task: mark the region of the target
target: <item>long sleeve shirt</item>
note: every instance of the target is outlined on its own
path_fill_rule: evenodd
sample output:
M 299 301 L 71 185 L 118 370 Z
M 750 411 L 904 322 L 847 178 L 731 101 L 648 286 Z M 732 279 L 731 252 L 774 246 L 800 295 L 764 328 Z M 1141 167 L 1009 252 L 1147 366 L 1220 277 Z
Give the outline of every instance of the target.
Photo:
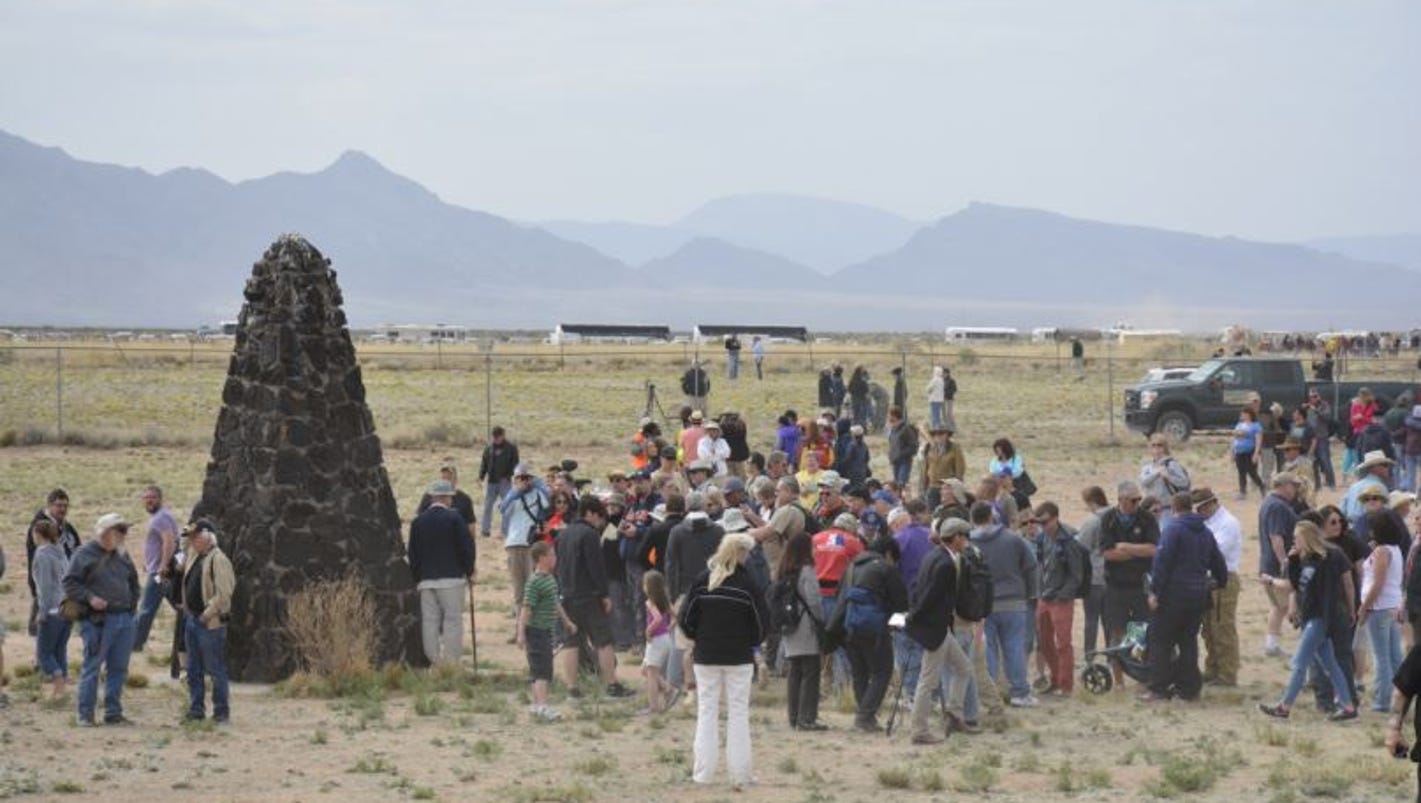
M 65 597 L 86 602 L 95 597 L 106 600 L 106 612 L 132 612 L 136 607 L 139 597 L 139 584 L 137 571 L 130 557 L 124 552 L 117 550 L 111 552 L 104 550 L 98 541 L 91 541 L 81 547 L 73 556 L 63 582 Z
M 567 526 L 559 535 L 556 542 L 557 564 L 556 572 L 563 599 L 568 602 L 609 597 L 609 587 L 605 564 L 601 549 L 601 534 L 586 522 L 576 521 Z
M 1228 571 L 1223 557 L 1212 534 L 1199 514 L 1190 513 L 1176 516 L 1165 529 L 1151 566 L 1150 591 L 1164 604 L 1189 605 L 1202 605 L 1212 585 L 1224 586 L 1228 580 Z

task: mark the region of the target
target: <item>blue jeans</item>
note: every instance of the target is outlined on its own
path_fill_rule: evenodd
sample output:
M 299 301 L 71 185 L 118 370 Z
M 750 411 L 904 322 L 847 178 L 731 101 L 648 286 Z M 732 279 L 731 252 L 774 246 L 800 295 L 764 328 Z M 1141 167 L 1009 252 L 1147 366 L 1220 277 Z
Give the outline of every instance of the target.
M 1346 446 L 1342 463 L 1342 474 L 1345 476 L 1350 476 L 1354 467 L 1361 461 L 1355 448 Z
M 918 683 L 924 652 L 923 646 L 900 630 L 892 632 L 896 666 L 898 667 L 902 684 L 904 697 L 911 703 Z
M 1373 709 L 1377 711 L 1390 711 L 1392 682 L 1402 662 L 1401 629 L 1396 619 L 1396 609 L 1386 610 L 1373 610 L 1367 616 L 1366 625 L 1373 649 L 1375 672 Z
M 1303 625 L 1301 635 L 1293 659 L 1291 675 L 1282 701 L 1285 706 L 1291 707 L 1302 689 L 1309 668 L 1314 658 L 1321 660 L 1325 671 L 1332 683 L 1335 695 L 1343 709 L 1350 708 L 1353 703 L 1348 682 L 1336 659 L 1331 640 L 1328 636 L 1325 620 L 1319 617 L 1309 620 Z
M 1314 454 L 1314 484 L 1315 488 L 1321 488 L 1324 479 L 1328 488 L 1336 488 L 1335 474 L 1330 453 L 1330 439 L 1320 437 L 1317 442 Z
M 912 462 L 911 457 L 908 460 L 893 464 L 892 467 L 894 480 L 901 486 L 907 486 L 911 475 Z
M 835 689 L 841 689 L 851 677 L 851 672 L 847 654 L 844 649 L 840 648 L 834 652 L 833 667 L 833 684 Z M 823 621 L 828 623 L 831 619 L 839 598 L 837 595 L 829 597 L 821 597 Z
M 728 378 L 732 380 L 738 379 L 740 360 L 739 351 L 727 351 L 728 358 L 727 362 Z
M 506 479 L 496 483 L 488 481 L 485 485 L 483 512 L 480 529 L 482 535 L 489 536 L 494 510 L 511 488 L 511 480 Z M 506 520 L 501 526 L 500 531 L 502 535 L 507 536 Z
M 1029 611 L 995 612 L 989 615 L 984 623 L 986 658 L 989 674 L 998 678 L 999 664 L 1004 661 L 1010 696 L 1014 698 L 1028 697 L 1031 691 L 1027 680 L 1025 647 L 1029 615 Z
M 143 589 L 137 613 L 136 626 L 133 650 L 142 651 L 150 634 L 153 622 L 164 599 L 162 584 L 157 576 L 150 575 Z
M 934 401 L 930 403 L 930 421 L 932 429 L 937 429 L 941 427 L 942 423 L 942 414 L 944 406 L 943 402 Z
M 45 614 L 39 623 L 36 639 L 36 658 L 42 677 L 47 680 L 68 677 L 67 647 L 72 629 L 72 623 L 59 614 Z
M 122 694 L 134 641 L 134 615 L 130 612 L 102 614 L 102 621 L 97 623 L 90 619 L 82 619 L 81 634 L 84 648 L 78 695 L 78 717 L 89 722 L 94 719 L 97 699 L 99 670 L 101 665 L 106 669 L 105 694 L 105 720 L 113 720 L 122 716 Z
M 226 720 L 229 715 L 229 693 L 228 672 L 225 658 L 227 629 L 225 625 L 215 629 L 210 629 L 203 625 L 197 616 L 187 612 L 184 616 L 184 636 L 188 658 L 189 716 L 202 717 L 205 712 L 205 675 L 211 675 L 213 679 L 212 688 L 213 711 L 215 719 Z

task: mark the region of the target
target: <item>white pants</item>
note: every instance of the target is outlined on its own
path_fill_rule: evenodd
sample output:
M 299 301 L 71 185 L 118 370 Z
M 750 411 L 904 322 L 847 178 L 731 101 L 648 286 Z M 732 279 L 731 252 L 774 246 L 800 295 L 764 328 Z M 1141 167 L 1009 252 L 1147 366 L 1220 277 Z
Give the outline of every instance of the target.
M 422 647 L 431 664 L 443 662 L 454 663 L 459 661 L 462 653 L 463 602 L 466 590 L 463 584 L 449 588 L 420 589 Z
M 717 770 L 719 751 L 719 702 L 723 690 L 727 699 L 727 732 L 726 749 L 728 773 L 732 784 L 749 784 L 752 780 L 752 757 L 749 721 L 749 708 L 754 664 L 726 666 L 695 664 L 694 669 L 697 686 L 697 724 L 694 742 L 693 782 L 702 784 L 711 782 Z

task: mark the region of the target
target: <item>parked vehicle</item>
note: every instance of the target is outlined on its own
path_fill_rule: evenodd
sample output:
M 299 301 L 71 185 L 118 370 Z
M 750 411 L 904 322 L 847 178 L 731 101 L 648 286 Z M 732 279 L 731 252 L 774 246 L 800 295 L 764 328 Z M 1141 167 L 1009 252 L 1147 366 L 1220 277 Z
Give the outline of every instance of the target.
M 1346 406 L 1361 387 L 1369 387 L 1385 410 L 1402 392 L 1414 392 L 1412 383 L 1401 381 L 1352 380 L 1332 382 L 1308 380 L 1301 362 L 1297 359 L 1240 357 L 1208 360 L 1183 378 L 1139 383 L 1124 390 L 1125 420 L 1129 428 L 1148 435 L 1158 431 L 1177 441 L 1186 441 L 1195 430 L 1228 430 L 1237 423 L 1238 412 L 1253 392 L 1259 394 L 1266 406 L 1276 402 L 1290 410 L 1302 403 L 1312 388 L 1318 388 L 1340 418 L 1346 420 Z
M 1146 383 L 1187 378 L 1198 366 L 1163 366 L 1148 369 L 1141 383 Z

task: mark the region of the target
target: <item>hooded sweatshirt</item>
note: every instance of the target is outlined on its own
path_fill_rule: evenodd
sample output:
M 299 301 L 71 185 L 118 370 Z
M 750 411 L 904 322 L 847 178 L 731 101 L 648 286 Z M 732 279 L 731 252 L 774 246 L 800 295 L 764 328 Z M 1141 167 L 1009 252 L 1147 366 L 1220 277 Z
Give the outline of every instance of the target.
M 698 577 L 706 572 L 709 559 L 716 551 L 724 535 L 722 527 L 714 522 L 702 510 L 688 513 L 681 523 L 672 528 L 668 536 L 666 555 L 664 563 L 669 595 L 673 601 L 688 592 Z
M 1152 563 L 1150 589 L 1163 605 L 1173 605 L 1184 607 L 1202 606 L 1213 585 L 1225 585 L 1228 579 L 1228 571 L 1214 536 L 1205 523 L 1204 517 L 1196 513 L 1176 515 L 1165 528 Z
M 1001 525 L 994 524 L 973 529 L 969 536 L 969 541 L 979 549 L 987 563 L 992 576 L 994 593 L 993 612 L 1026 611 L 1028 600 L 1037 598 L 1037 563 L 1031 547 L 1021 536 Z

